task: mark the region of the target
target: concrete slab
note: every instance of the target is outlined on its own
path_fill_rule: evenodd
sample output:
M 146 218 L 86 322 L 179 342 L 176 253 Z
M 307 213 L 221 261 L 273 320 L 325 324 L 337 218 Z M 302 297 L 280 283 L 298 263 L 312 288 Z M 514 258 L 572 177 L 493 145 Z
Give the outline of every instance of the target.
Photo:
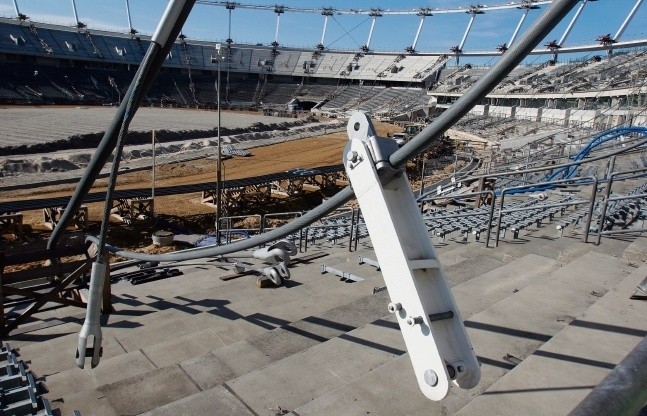
M 115 383 L 101 386 L 98 391 L 107 397 L 110 404 L 120 414 L 136 414 L 145 412 L 199 392 L 198 388 L 188 376 L 177 365 L 154 370 L 143 375 L 121 380 Z M 82 414 L 92 414 L 91 410 L 85 412 L 81 411 Z M 135 393 L 137 398 L 133 400 Z
M 44 378 L 45 385 L 49 391 L 48 398 L 54 400 L 65 397 L 68 394 L 84 390 L 93 389 L 100 386 L 116 382 L 120 380 L 146 373 L 155 369 L 155 365 L 140 351 L 136 351 L 116 356 L 105 360 L 104 364 L 93 369 L 88 365 L 83 369 L 76 367 Z
M 483 254 L 450 266 L 448 266 L 443 263 L 441 257 L 441 264 L 443 264 L 447 279 L 452 287 L 461 283 L 469 281 L 491 271 L 499 268 L 506 263 L 487 254 Z
M 541 413 L 547 415 L 563 415 L 573 409 L 609 372 L 619 362 L 647 335 L 647 304 L 643 301 L 629 300 L 628 295 L 647 272 L 647 267 L 643 267 L 631 274 L 585 312 L 502 379 L 489 388 L 487 392 L 460 411 L 459 415 L 478 415 L 495 413 L 501 415 L 530 414 L 541 408 Z
M 559 265 L 555 260 L 533 254 L 529 254 L 521 258 L 474 278 L 463 284 L 457 286 L 452 289 L 455 298 L 461 300 L 458 304 L 462 316 L 465 320 L 470 316 L 485 309 L 489 306 L 524 288 L 531 283 L 546 279 Z
M 61 345 L 59 349 L 37 357 L 29 359 L 29 365 L 38 376 L 46 377 L 76 367 L 75 355 L 76 345 L 78 342 L 78 334 L 72 334 L 72 336 L 66 338 L 66 342 Z M 102 346 L 103 350 L 102 361 L 127 352 L 111 337 L 103 339 Z M 26 352 L 22 352 L 26 357 L 30 357 Z
M 191 358 L 179 364 L 182 368 L 196 383 L 202 390 L 207 390 L 234 378 L 238 377 L 251 371 L 265 366 L 271 363 L 272 359 L 246 340 L 238 343 L 229 345 L 209 353 Z
M 243 404 L 228 390 L 223 386 L 216 387 L 166 405 L 142 414 L 142 416 L 184 416 L 207 415 L 249 416 L 257 416 L 252 412 Z
M 500 313 L 495 312 L 509 303 L 516 305 L 521 309 L 537 310 L 534 305 L 542 303 L 544 298 L 534 297 L 534 303 L 518 296 L 524 292 L 533 295 L 544 286 L 553 288 L 558 292 L 560 287 L 557 283 L 572 275 L 584 278 L 587 272 L 576 272 L 588 264 L 591 270 L 599 270 L 603 280 L 616 275 L 624 276 L 630 271 L 624 260 L 592 254 L 549 274 L 542 279 L 536 277 L 526 282 L 527 286 L 512 296 L 507 290 L 500 293 L 496 290 L 483 297 L 487 302 L 479 304 L 490 308 L 475 315 L 467 322 L 468 333 L 482 364 L 482 382 L 473 390 L 452 389 L 447 397 L 441 402 L 432 402 L 423 397 L 415 381 L 408 355 L 404 354 L 352 382 L 337 389 L 309 403 L 305 403 L 293 410 L 300 415 L 326 415 L 330 414 L 365 415 L 367 411 L 381 415 L 398 414 L 417 415 L 440 414 L 452 414 L 460 409 L 511 369 L 513 365 L 503 359 L 509 348 L 524 349 L 531 345 L 538 346 L 550 338 L 550 333 L 537 333 L 533 326 L 539 326 L 543 331 L 543 317 L 527 320 L 521 328 L 507 323 L 515 321 L 516 317 L 510 316 L 510 312 Z M 470 281 L 453 289 L 458 305 L 466 304 L 469 310 L 469 302 L 463 302 L 463 296 L 473 291 L 460 289 L 470 286 Z M 538 256 L 529 256 L 525 261 L 538 267 L 546 262 Z M 563 327 L 563 323 L 555 323 L 554 334 Z M 475 281 L 475 286 L 485 285 L 484 279 Z M 496 320 L 484 322 L 489 316 L 496 316 Z M 583 310 L 589 305 L 585 301 L 581 301 Z M 515 261 L 518 265 L 523 263 L 523 258 Z M 500 296 L 505 296 L 504 300 L 498 301 Z M 520 277 L 520 284 L 526 278 Z M 498 414 L 485 412 L 480 414 Z M 539 276 L 544 273 L 539 269 Z
M 647 262 L 647 238 L 643 237 L 638 237 L 626 248 L 622 256 L 629 261 L 637 263 L 643 262 Z
M 301 353 L 292 355 L 282 360 L 228 382 L 228 386 L 257 413 L 261 414 L 267 407 L 278 406 L 284 409 L 293 409 L 335 389 L 341 384 L 345 384 L 381 365 L 403 352 L 404 344 L 398 332 L 384 326 L 368 325 L 309 349 Z M 339 357 L 352 357 L 352 360 L 339 360 Z M 400 347 L 393 347 L 393 342 Z M 305 377 L 300 376 L 306 374 L 312 375 Z

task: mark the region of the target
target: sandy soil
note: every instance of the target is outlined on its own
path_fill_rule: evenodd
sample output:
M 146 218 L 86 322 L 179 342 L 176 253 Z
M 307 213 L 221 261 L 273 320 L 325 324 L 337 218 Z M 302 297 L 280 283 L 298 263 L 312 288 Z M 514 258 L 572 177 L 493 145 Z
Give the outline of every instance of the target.
M 235 179 L 285 171 L 293 168 L 325 166 L 342 163 L 342 150 L 348 139 L 345 132 L 341 132 L 252 149 L 252 155 L 248 157 L 235 157 L 224 162 L 223 174 L 225 179 Z M 189 225 L 193 228 L 212 226 L 215 213 L 213 206 L 201 204 L 201 194 L 195 193 L 155 198 L 156 213 L 160 215 L 185 219 L 184 225 Z M 215 180 L 216 162 L 211 159 L 200 159 L 194 161 L 157 166 L 156 175 L 156 186 L 166 186 L 206 182 Z M 72 195 L 75 185 L 60 186 L 31 190 L 9 191 L 3 192 L 2 199 L 7 201 Z M 113 236 L 126 246 L 143 248 L 148 245 L 151 230 L 145 228 L 134 232 L 114 227 Z M 43 224 L 42 213 L 37 211 L 23 212 L 26 228 L 27 240 L 43 240 L 48 233 Z M 117 189 L 141 188 L 151 185 L 151 171 L 140 171 L 120 174 Z M 89 232 L 93 231 L 100 219 L 103 207 L 102 203 L 88 204 L 90 221 L 94 223 Z M 375 123 L 378 134 L 385 136 L 389 133 L 401 131 L 400 127 L 382 123 Z M 105 189 L 107 180 L 98 180 L 93 189 L 98 190 Z M 300 205 L 297 209 L 307 209 L 309 204 L 316 204 L 320 197 Z M 277 209 L 287 209 L 280 206 L 282 201 L 277 201 Z M 141 233 L 142 240 L 138 238 L 130 238 Z M 5 235 L 5 245 L 9 237 Z M 210 231 L 205 228 L 202 232 Z

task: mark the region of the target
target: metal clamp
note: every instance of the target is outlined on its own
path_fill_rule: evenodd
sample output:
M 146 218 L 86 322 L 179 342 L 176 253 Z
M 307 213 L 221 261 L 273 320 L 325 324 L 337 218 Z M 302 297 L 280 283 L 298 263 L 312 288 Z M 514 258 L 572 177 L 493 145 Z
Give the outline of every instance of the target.
M 79 368 L 84 368 L 86 355 L 89 351 L 92 353 L 91 367 L 94 368 L 99 364 L 101 354 L 102 332 L 100 322 L 100 306 L 106 271 L 106 264 L 95 262 L 92 266 L 88 303 L 85 321 L 79 335 L 78 345 L 76 355 L 76 363 Z M 88 339 L 91 335 L 94 337 L 92 349 L 87 347 Z

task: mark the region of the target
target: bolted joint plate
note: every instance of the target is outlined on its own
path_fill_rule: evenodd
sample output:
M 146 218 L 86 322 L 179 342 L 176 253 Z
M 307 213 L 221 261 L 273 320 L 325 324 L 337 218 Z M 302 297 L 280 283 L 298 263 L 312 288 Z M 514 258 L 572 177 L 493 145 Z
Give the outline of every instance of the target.
M 394 174 L 395 170 L 391 165 L 389 161 L 390 155 L 399 149 L 398 145 L 394 140 L 378 137 L 375 129 L 369 117 L 365 114 L 361 112 L 355 112 L 350 118 L 347 127 L 347 132 L 350 140 L 355 138 L 364 142 L 368 148 L 374 164 L 379 172 L 386 171 Z M 344 153 L 344 165 L 352 168 L 361 162 L 364 158 L 358 154 L 352 151 Z M 347 161 L 352 162 L 347 165 Z
M 446 396 L 451 382 L 462 388 L 474 388 L 480 379 L 480 368 L 449 287 L 432 245 L 406 176 L 400 172 L 384 185 L 379 177 L 370 148 L 370 140 L 360 138 L 357 133 L 353 133 L 344 151 L 344 163 L 352 186 L 360 205 L 391 300 L 402 305 L 395 313 L 408 351 L 419 386 L 424 395 L 432 400 L 440 400 Z M 358 132 L 362 130 L 362 121 L 351 118 L 348 131 Z M 453 315 L 450 319 L 434 320 L 428 317 L 451 311 Z M 364 161 L 354 164 L 345 157 L 354 153 Z M 406 320 L 411 317 L 419 317 L 419 323 L 408 325 Z M 360 121 L 360 130 L 355 130 L 352 123 Z M 437 376 L 433 383 L 429 383 L 432 372 Z M 449 371 L 448 367 L 453 370 L 460 367 L 459 371 Z M 370 131 L 367 123 L 365 132 Z

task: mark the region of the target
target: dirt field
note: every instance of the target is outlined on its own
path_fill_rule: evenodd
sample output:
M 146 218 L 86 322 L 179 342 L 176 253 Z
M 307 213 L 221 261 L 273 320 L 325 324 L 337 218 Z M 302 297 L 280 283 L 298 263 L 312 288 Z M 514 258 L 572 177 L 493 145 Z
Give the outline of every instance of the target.
M 237 157 L 224 161 L 223 179 L 236 179 L 286 171 L 292 168 L 325 166 L 342 163 L 342 150 L 348 139 L 345 132 L 341 132 L 252 149 L 252 155 L 248 157 Z M 180 221 L 183 226 L 188 226 L 198 232 L 206 233 L 212 228 L 215 211 L 213 207 L 201 203 L 201 194 L 194 193 L 155 198 L 156 213 L 172 221 Z M 211 159 L 200 159 L 188 162 L 158 166 L 156 173 L 156 186 L 166 186 L 206 182 L 216 180 L 216 161 Z M 123 245 L 133 248 L 146 246 L 150 241 L 150 232 L 155 231 L 148 225 L 138 230 L 128 229 L 117 225 L 111 228 L 111 235 Z M 72 195 L 75 186 L 67 185 L 51 188 L 3 192 L 2 201 Z M 45 239 L 48 233 L 43 224 L 42 213 L 38 211 L 23 212 L 27 233 L 22 243 Z M 140 171 L 120 175 L 117 189 L 141 188 L 151 185 L 151 171 Z M 322 199 L 322 195 L 313 195 L 305 201 L 277 201 L 277 207 L 262 207 L 268 210 L 305 210 Z M 101 216 L 103 203 L 88 204 L 91 227 L 87 232 L 94 233 Z M 385 136 L 389 133 L 401 131 L 400 127 L 382 123 L 375 123 L 378 134 Z M 100 180 L 95 185 L 95 190 L 105 189 L 107 180 Z M 12 239 L 5 235 L 5 244 Z

